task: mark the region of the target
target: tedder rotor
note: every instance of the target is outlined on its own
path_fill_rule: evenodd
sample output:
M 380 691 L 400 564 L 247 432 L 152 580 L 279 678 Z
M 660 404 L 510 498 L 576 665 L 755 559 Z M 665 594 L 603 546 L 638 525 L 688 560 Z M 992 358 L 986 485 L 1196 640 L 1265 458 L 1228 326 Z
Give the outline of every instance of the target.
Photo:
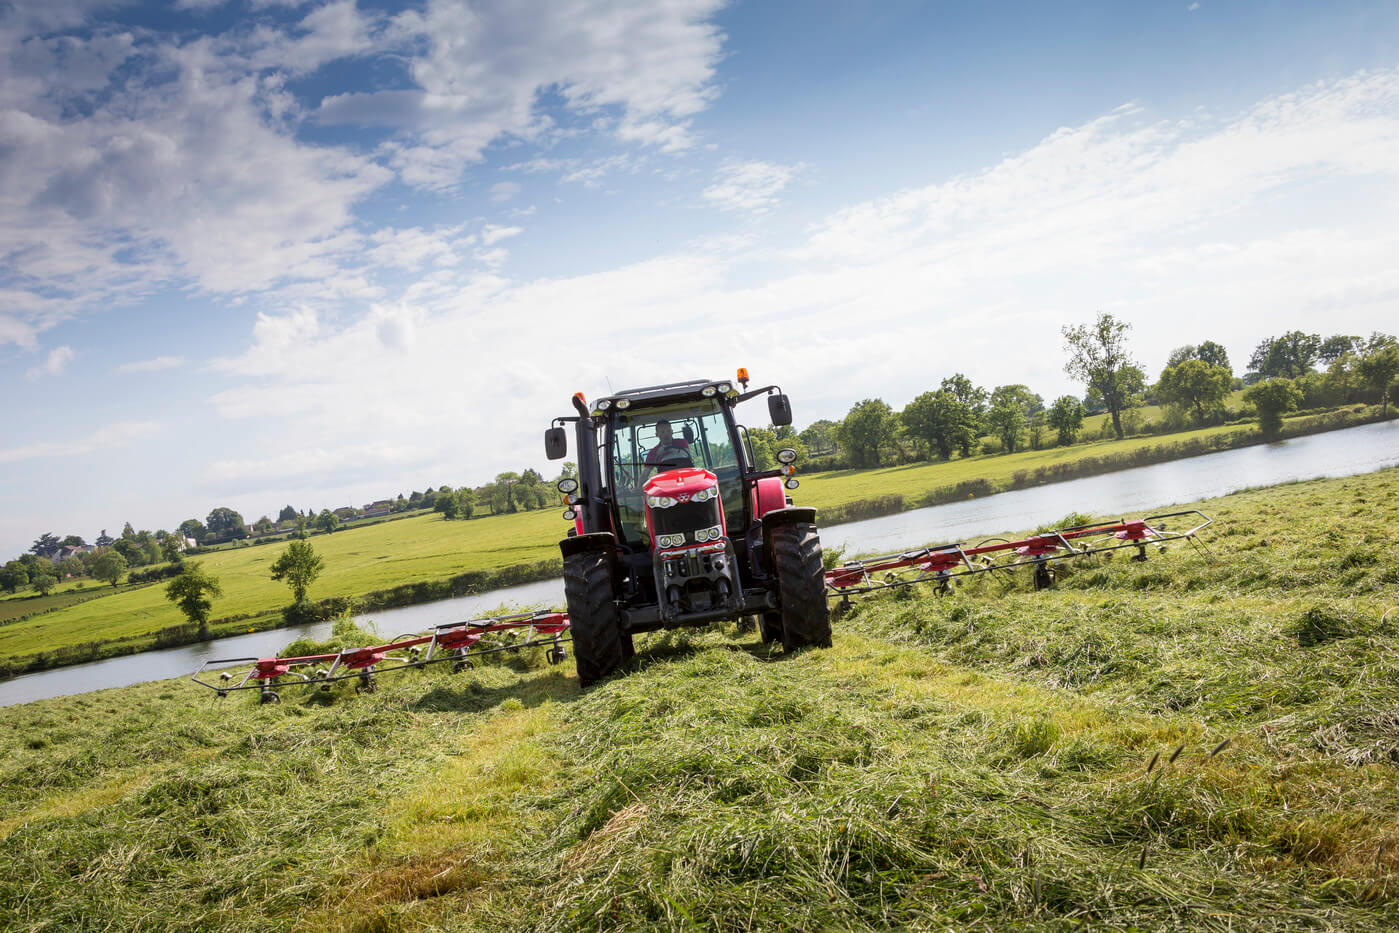
M 849 562 L 825 571 L 815 509 L 795 506 L 787 491 L 796 489 L 794 449 L 780 450 L 777 469 L 759 469 L 747 432 L 734 416 L 737 405 L 759 396 L 767 397 L 769 421 L 779 427 L 793 423 L 789 399 L 776 385 L 749 390 L 747 370 L 739 369 L 737 380 L 695 380 L 628 390 L 587 402 L 582 392 L 573 396 L 574 415 L 556 418 L 545 434 L 546 456 L 556 461 L 568 453 L 567 423 L 573 425 L 578 471 L 557 484 L 569 503 L 563 518 L 573 524 L 560 542 L 567 610 L 528 613 L 445 624 L 426 634 L 401 636 L 386 644 L 306 657 L 225 659 L 207 662 L 192 679 L 224 696 L 236 690 L 258 690 L 263 702 L 279 702 L 278 687 L 322 685 L 353 678 L 359 691 L 373 691 L 378 672 L 450 662 L 458 672 L 479 655 L 545 645 L 550 664 L 565 659 L 564 639 L 571 639 L 579 681 L 585 687 L 618 671 L 634 653 L 634 635 L 656 630 L 754 619 L 765 642 L 779 642 L 787 650 L 831 645 L 830 598 L 847 607 L 852 596 L 928 582 L 944 593 L 958 577 L 1033 568 L 1035 589 L 1052 585 L 1056 562 L 1129 549 L 1133 560 L 1146 560 L 1148 548 L 1182 540 L 1199 547 L 1196 535 L 1212 521 L 1197 509 L 1058 529 L 1016 540 L 990 539 L 973 545 L 949 544 Z M 252 661 L 241 677 L 224 670 L 217 684 L 201 679 L 207 672 Z

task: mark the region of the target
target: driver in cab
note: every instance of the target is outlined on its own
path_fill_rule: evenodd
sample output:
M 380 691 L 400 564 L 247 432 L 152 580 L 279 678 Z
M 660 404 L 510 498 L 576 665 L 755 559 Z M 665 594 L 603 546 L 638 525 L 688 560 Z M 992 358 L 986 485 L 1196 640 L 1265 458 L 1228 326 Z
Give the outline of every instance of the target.
M 665 419 L 656 423 L 657 444 L 646 455 L 645 462 L 647 466 L 658 468 L 664 466 L 671 468 L 693 466 L 688 440 L 674 438 L 672 424 Z

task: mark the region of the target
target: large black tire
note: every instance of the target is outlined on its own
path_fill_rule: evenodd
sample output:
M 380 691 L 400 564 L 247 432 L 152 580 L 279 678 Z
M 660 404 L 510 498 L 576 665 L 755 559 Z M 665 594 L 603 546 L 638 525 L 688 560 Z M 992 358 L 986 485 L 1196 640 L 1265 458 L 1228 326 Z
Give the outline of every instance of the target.
M 780 611 L 765 611 L 759 617 L 759 628 L 763 643 L 772 643 L 780 641 L 782 636 L 782 616 Z
M 781 638 L 784 649 L 789 651 L 808 646 L 827 647 L 831 645 L 831 625 L 825 594 L 824 572 L 819 534 L 814 524 L 798 522 L 772 528 L 772 550 L 779 583 Z
M 586 687 L 615 673 L 630 655 L 631 639 L 620 631 L 616 606 L 614 602 L 611 568 L 609 554 L 592 551 L 567 556 L 564 561 L 564 582 L 576 667 L 580 686 Z

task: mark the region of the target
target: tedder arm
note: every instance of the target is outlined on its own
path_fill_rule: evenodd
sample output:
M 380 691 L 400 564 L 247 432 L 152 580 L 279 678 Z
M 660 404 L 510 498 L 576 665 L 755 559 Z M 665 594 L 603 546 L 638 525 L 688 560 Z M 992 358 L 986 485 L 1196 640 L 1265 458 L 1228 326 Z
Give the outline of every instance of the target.
M 373 692 L 375 674 L 398 669 L 422 669 L 432 664 L 452 662 L 455 672 L 470 668 L 473 656 L 547 645 L 550 664 L 564 660 L 570 622 L 564 611 L 540 611 L 443 624 L 426 634 L 399 636 L 388 643 L 318 655 L 281 658 L 226 658 L 206 661 L 190 679 L 223 697 L 238 690 L 259 690 L 262 703 L 280 703 L 278 687 L 319 685 L 326 689 L 336 681 L 357 678 L 356 691 Z M 1213 521 L 1197 509 L 1130 519 L 1057 529 L 1018 540 L 990 539 L 974 545 L 950 544 L 848 562 L 824 573 L 827 597 L 848 605 L 850 597 L 890 588 L 930 582 L 944 593 L 955 577 L 1033 566 L 1036 590 L 1053 584 L 1053 562 L 1134 548 L 1133 560 L 1146 561 L 1148 547 L 1183 540 L 1200 549 L 1196 535 Z M 1188 527 L 1168 531 L 1167 520 L 1182 519 Z M 214 670 L 221 670 L 218 684 L 200 678 Z M 249 663 L 253 665 L 239 676 L 225 669 Z

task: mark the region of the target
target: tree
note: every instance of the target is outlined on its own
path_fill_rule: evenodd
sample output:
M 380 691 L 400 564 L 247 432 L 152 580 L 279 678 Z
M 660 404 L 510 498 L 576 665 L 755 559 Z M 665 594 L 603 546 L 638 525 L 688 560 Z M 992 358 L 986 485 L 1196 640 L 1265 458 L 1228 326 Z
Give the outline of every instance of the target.
M 1158 396 L 1167 403 L 1194 409 L 1199 424 L 1203 425 L 1208 412 L 1222 407 L 1232 388 L 1233 382 L 1231 371 L 1221 366 L 1211 365 L 1199 359 L 1188 359 L 1173 367 L 1167 367 L 1162 373 L 1157 389 Z
M 327 509 L 323 509 L 316 518 L 316 527 L 323 532 L 328 534 L 333 532 L 340 526 L 340 520 L 338 516 Z
M 943 460 L 949 460 L 954 449 L 975 440 L 977 423 L 977 418 L 970 406 L 960 401 L 948 390 L 940 389 L 934 392 L 925 392 L 914 399 L 904 408 L 899 417 L 908 433 L 935 450 Z
M 58 566 L 59 573 L 65 578 L 72 577 L 80 577 L 85 575 L 87 571 L 85 566 L 80 559 L 73 557 L 63 559 Z
M 85 542 L 82 537 L 75 535 L 66 535 L 60 544 L 65 547 L 81 547 L 85 546 Z
M 28 585 L 30 577 L 26 566 L 15 559 L 6 563 L 0 571 L 0 586 L 11 593 L 16 593 L 21 588 Z
M 208 623 L 212 608 L 212 599 L 222 595 L 220 583 L 199 563 L 192 562 L 166 586 L 166 597 L 183 611 L 190 622 L 199 626 L 201 638 L 209 638 Z
M 113 549 L 102 553 L 95 559 L 89 569 L 92 576 L 97 579 L 107 581 L 115 588 L 128 567 L 127 560 L 117 551 Z
M 1059 445 L 1064 446 L 1072 444 L 1075 440 L 1084 420 L 1085 413 L 1081 402 L 1072 396 L 1064 395 L 1055 400 L 1048 410 L 1046 417 L 1047 424 L 1056 430 Z
M 181 537 L 172 534 L 166 536 L 161 542 L 162 555 L 165 560 L 172 563 L 180 563 L 183 559 L 184 543 Z
M 991 394 L 990 405 L 985 418 L 988 429 L 1001 439 L 1005 453 L 1013 453 L 1020 445 L 1021 434 L 1028 424 L 1030 415 L 1043 407 L 1041 398 L 1022 384 L 1011 384 L 997 387 Z
M 51 573 L 41 572 L 30 581 L 35 590 L 46 597 L 57 585 L 59 581 L 55 575 Z
M 1288 411 L 1295 410 L 1301 398 L 1301 392 L 1291 380 L 1283 378 L 1274 378 L 1256 384 L 1245 392 L 1244 399 L 1255 406 L 1259 414 L 1260 428 L 1264 433 L 1270 435 L 1278 433 L 1282 427 L 1283 415 Z
M 1129 404 L 1133 396 L 1144 388 L 1145 380 L 1142 370 L 1129 355 L 1126 345 L 1126 331 L 1131 327 L 1128 323 L 1116 320 L 1111 314 L 1102 312 L 1092 326 L 1065 327 L 1062 331 L 1069 356 L 1065 371 L 1099 393 L 1110 415 L 1114 432 L 1119 439 L 1124 437 L 1120 414 Z
M 1399 374 L 1399 346 L 1392 345 L 1361 357 L 1356 363 L 1356 371 L 1365 385 L 1380 394 L 1383 407 L 1383 413 L 1387 415 L 1389 388 Z
M 1262 377 L 1295 379 L 1310 371 L 1314 363 L 1318 360 L 1322 345 L 1321 337 L 1293 330 L 1275 338 L 1267 338 L 1258 345 L 1250 359 L 1250 369 Z
M 100 533 L 95 540 L 95 547 L 102 548 L 111 547 L 114 543 L 114 539 L 108 535 L 105 527 Z
M 1221 345 L 1212 341 L 1205 341 L 1198 345 L 1187 345 L 1174 349 L 1169 356 L 1165 368 L 1172 368 L 1188 360 L 1198 360 L 1210 365 L 1221 366 L 1232 373 L 1232 369 L 1226 349 Z
M 51 533 L 44 533 L 39 538 L 34 541 L 29 550 L 33 554 L 40 557 L 47 557 L 56 552 L 61 545 L 59 537 Z
M 960 373 L 943 379 L 940 388 L 951 393 L 957 400 L 969 408 L 978 424 L 984 417 L 988 403 L 989 393 L 984 389 L 973 384 L 969 378 Z M 957 440 L 963 457 L 969 457 L 977 443 L 977 433 L 975 427 L 969 436 L 962 436 Z
M 279 512 L 277 520 L 278 523 L 295 520 L 298 516 L 296 510 L 289 504 L 282 508 Z
M 1320 361 L 1328 366 L 1347 354 L 1354 351 L 1363 344 L 1363 339 L 1357 336 L 1341 335 L 1333 335 L 1322 342 L 1318 350 L 1318 357 Z
M 504 492 L 504 510 L 510 512 L 517 511 L 517 505 L 514 490 L 521 478 L 519 474 L 514 472 L 502 472 L 495 477 L 495 486 Z
M 295 521 L 295 527 L 294 534 L 296 538 L 305 540 L 308 535 L 308 529 L 309 519 L 304 515 L 297 515 Z
M 305 540 L 293 540 L 271 567 L 271 579 L 279 581 L 285 580 L 292 589 L 295 604 L 304 603 L 307 590 L 322 571 L 324 564 L 323 558 L 316 554 L 311 543 Z
M 839 427 L 837 423 L 828 419 L 821 419 L 813 423 L 800 433 L 800 437 L 812 454 L 817 456 L 834 453 L 836 448 L 836 432 Z
M 255 522 L 253 528 L 258 534 L 263 535 L 271 533 L 274 529 L 274 524 L 268 516 L 264 515 Z
M 209 532 L 214 534 L 221 540 L 248 537 L 248 529 L 241 514 L 231 508 L 219 507 L 212 510 L 206 518 L 205 523 Z
M 202 541 L 208 533 L 208 529 L 200 522 L 196 519 L 192 518 L 181 522 L 177 529 L 178 533 L 185 537 L 194 539 L 196 541 Z
M 129 566 L 140 566 L 146 563 L 144 551 L 134 536 L 130 537 L 123 537 L 116 540 L 111 549 L 121 555 Z
M 856 466 L 878 466 L 881 461 L 880 449 L 893 444 L 898 428 L 898 422 L 891 408 L 882 399 L 864 399 L 851 408 L 841 425 L 837 436 L 850 453 Z

